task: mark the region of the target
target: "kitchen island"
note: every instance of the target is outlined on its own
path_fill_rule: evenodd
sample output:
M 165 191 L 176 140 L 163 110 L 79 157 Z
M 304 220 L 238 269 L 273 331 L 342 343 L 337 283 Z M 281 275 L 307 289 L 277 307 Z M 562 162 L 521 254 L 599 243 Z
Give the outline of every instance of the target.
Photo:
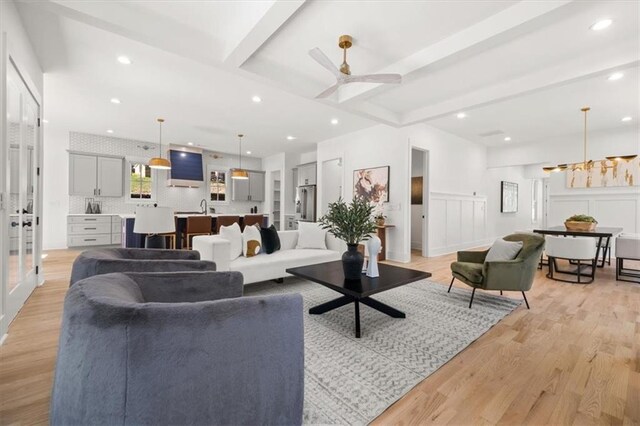
M 197 216 L 208 216 L 212 217 L 212 227 L 211 232 L 213 235 L 216 231 L 216 218 L 222 216 L 239 216 L 241 227 L 244 216 L 249 215 L 255 215 L 250 213 L 175 213 L 176 225 L 176 249 L 182 249 L 182 235 L 186 227 L 186 222 L 188 217 Z M 133 232 L 135 217 L 134 213 L 128 214 L 120 214 L 123 223 L 122 230 L 123 234 L 122 239 L 122 246 L 128 248 L 144 248 L 145 234 L 138 234 Z M 268 215 L 263 213 L 255 213 L 258 215 L 262 214 L 264 218 L 262 226 L 267 228 L 268 224 Z

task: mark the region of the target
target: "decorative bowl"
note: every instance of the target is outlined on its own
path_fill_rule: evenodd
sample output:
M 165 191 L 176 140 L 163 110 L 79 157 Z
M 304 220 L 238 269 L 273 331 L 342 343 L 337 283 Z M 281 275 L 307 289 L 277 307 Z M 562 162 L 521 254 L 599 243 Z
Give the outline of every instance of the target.
M 597 222 L 593 222 L 570 221 L 565 221 L 564 223 L 567 230 L 570 231 L 592 231 L 596 229 Z

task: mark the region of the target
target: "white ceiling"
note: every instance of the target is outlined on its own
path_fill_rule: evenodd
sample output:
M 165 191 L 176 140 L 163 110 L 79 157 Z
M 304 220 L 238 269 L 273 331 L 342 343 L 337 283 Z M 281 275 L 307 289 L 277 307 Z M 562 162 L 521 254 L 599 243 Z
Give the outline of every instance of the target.
M 640 114 L 640 3 L 635 1 L 405 1 L 199 1 L 181 0 L 148 2 L 24 1 L 18 6 L 45 72 L 45 113 L 50 125 L 102 135 L 110 127 L 116 136 L 153 141 L 157 133 L 155 117 L 164 116 L 166 140 L 177 143 L 192 142 L 218 151 L 235 152 L 235 133 L 246 133 L 246 147 L 259 157 L 282 151 L 306 151 L 319 141 L 380 123 L 401 126 L 424 122 L 473 141 L 499 147 L 506 135 L 513 137 L 511 143 L 530 143 L 581 130 L 580 106 L 591 105 L 590 126 L 591 130 L 612 130 L 638 125 Z M 341 89 L 333 98 L 318 101 L 313 97 L 336 80 L 308 56 L 308 50 L 319 46 L 337 65 L 342 61 L 336 38 L 345 32 L 355 38 L 347 57 L 354 74 L 395 71 L 404 75 L 403 85 L 351 84 Z M 614 19 L 612 26 L 598 33 L 588 27 L 603 17 Z M 126 67 L 115 62 L 118 55 L 129 55 L 134 63 Z M 614 82 L 605 79 L 613 71 L 623 71 L 626 77 Z M 483 138 L 479 134 L 501 130 L 505 133 Z M 463 121 L 454 117 L 459 110 L 469 114 Z M 250 99 L 258 94 L 264 101 L 256 105 Z M 120 106 L 109 103 L 111 97 L 122 99 Z M 629 123 L 619 122 L 627 114 L 635 119 Z M 334 117 L 341 121 L 336 127 L 328 122 Z M 285 140 L 288 134 L 298 137 L 293 141 Z

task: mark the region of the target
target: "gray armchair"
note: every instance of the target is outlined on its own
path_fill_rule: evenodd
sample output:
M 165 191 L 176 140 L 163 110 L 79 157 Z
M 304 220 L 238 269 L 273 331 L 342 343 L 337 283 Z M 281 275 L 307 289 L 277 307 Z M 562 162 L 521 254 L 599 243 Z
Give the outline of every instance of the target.
M 473 288 L 469 308 L 471 308 L 476 289 L 491 290 L 508 291 L 521 291 L 528 309 L 529 305 L 525 293 L 531 288 L 542 252 L 544 248 L 545 240 L 541 235 L 525 234 L 512 234 L 504 237 L 505 241 L 523 241 L 523 246 L 515 259 L 506 261 L 495 261 L 485 262 L 488 251 L 462 251 L 457 253 L 457 261 L 451 264 L 452 278 L 448 291 L 449 293 L 456 278 Z
M 177 273 L 119 273 L 99 275 L 79 281 L 71 287 L 66 295 L 51 405 L 50 421 L 52 425 L 225 425 L 298 424 L 302 422 L 304 364 L 302 297 L 298 294 L 242 298 L 243 276 L 237 272 L 181 272 Z
M 84 251 L 76 258 L 73 264 L 70 285 L 82 279 L 95 275 L 117 272 L 167 272 L 190 271 L 216 271 L 215 263 L 208 261 L 201 261 L 199 252 L 195 251 L 124 248 L 104 248 Z

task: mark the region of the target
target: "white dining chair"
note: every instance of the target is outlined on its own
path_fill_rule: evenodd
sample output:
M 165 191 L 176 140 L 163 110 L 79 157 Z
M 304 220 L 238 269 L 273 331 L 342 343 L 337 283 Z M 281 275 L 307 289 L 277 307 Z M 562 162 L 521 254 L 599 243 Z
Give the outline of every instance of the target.
M 547 277 L 553 280 L 574 283 L 587 284 L 594 281 L 597 262 L 596 255 L 597 251 L 597 247 L 592 237 L 573 237 L 547 236 L 545 248 L 546 254 L 549 260 L 549 270 Z M 570 262 L 574 262 L 577 266 L 577 270 L 563 270 L 558 268 L 557 261 L 559 259 L 566 260 Z M 571 280 L 555 277 L 553 272 L 563 274 L 575 275 L 578 280 Z M 590 274 L 583 273 L 583 268 L 590 268 Z M 590 279 L 587 281 L 581 281 L 585 277 Z
M 640 269 L 625 268 L 623 264 L 624 260 L 640 261 L 640 234 L 623 233 L 616 238 L 615 254 L 616 260 L 616 280 L 634 282 L 640 283 Z

